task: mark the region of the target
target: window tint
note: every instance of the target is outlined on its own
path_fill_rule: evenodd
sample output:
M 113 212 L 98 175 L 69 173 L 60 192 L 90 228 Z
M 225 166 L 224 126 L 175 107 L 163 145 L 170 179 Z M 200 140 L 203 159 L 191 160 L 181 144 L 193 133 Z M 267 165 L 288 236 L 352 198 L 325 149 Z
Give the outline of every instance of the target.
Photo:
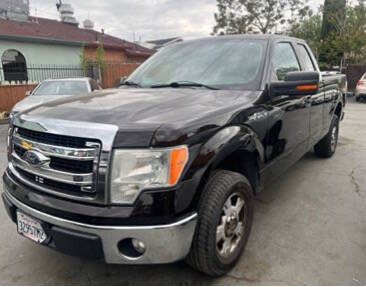
M 300 67 L 294 51 L 290 43 L 280 43 L 275 46 L 274 55 L 272 59 L 273 73 L 272 79 L 277 80 L 283 81 L 287 73 L 295 71 L 300 71 Z
M 303 63 L 303 71 L 316 71 L 312 60 L 307 49 L 304 45 L 300 44 L 298 44 L 298 48 L 299 56 L 301 60 Z

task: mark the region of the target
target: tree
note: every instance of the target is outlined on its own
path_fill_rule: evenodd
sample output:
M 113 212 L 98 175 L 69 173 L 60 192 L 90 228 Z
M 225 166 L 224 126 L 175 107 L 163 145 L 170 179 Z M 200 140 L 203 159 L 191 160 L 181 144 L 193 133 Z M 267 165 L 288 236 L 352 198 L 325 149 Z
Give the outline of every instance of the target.
M 300 38 L 305 40 L 313 51 L 314 56 L 318 59 L 321 52 L 322 44 L 323 43 L 322 38 L 322 17 L 320 13 L 307 17 L 300 22 L 295 22 L 290 26 L 289 33 L 290 36 Z
M 96 51 L 96 60 L 95 58 L 97 65 L 101 68 L 99 69 L 104 69 L 105 63 L 103 59 L 104 55 L 104 48 L 102 43 L 100 43 Z
M 359 0 L 357 4 L 353 6 L 349 4 L 345 6 L 345 12 L 335 9 L 333 14 L 328 6 L 327 14 L 321 11 L 314 15 L 292 24 L 289 30 L 289 35 L 305 39 L 311 47 L 315 55 L 319 58 L 320 66 L 328 69 L 333 66 L 338 66 L 346 60 L 349 63 L 360 63 L 365 62 L 366 58 L 366 8 L 363 0 Z M 327 20 L 323 20 L 323 15 L 327 16 Z
M 213 30 L 213 34 L 232 34 L 255 33 L 272 33 L 286 23 L 291 23 L 302 18 L 309 13 L 310 9 L 307 4 L 308 0 L 217 0 L 217 5 L 218 11 L 215 15 L 216 24 Z
M 334 32 L 336 39 L 335 46 L 341 51 L 343 56 L 347 58 L 350 63 L 357 63 L 364 62 L 365 60 L 366 53 L 365 49 L 366 45 L 366 8 L 363 1 L 359 1 L 358 5 L 353 7 L 351 6 L 347 7 L 345 18 L 343 21 L 336 21 L 337 19 L 335 17 L 333 22 L 335 27 L 335 32 Z
M 337 25 L 342 25 L 345 19 L 346 13 L 346 0 L 325 0 L 324 4 L 323 13 L 322 36 L 324 40 L 329 34 L 337 30 Z
M 88 71 L 89 63 L 88 59 L 87 58 L 86 53 L 85 46 L 82 47 L 82 52 L 80 56 L 80 64 L 84 74 L 86 76 Z

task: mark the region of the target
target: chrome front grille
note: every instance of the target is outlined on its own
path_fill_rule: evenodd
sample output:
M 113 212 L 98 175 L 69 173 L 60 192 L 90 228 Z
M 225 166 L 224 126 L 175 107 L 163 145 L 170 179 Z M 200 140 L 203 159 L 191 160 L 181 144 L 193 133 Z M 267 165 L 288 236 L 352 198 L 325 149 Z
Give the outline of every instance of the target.
M 58 135 L 34 131 L 22 128 L 15 128 L 12 138 L 13 149 L 12 150 L 12 159 L 10 165 L 11 170 L 20 180 L 29 185 L 42 191 L 58 195 L 64 197 L 93 198 L 96 194 L 97 177 L 101 144 L 97 141 L 75 137 Z M 39 155 L 46 160 L 43 162 L 31 162 L 27 156 L 30 152 Z
M 46 133 L 31 130 L 22 128 L 18 128 L 17 131 L 20 136 L 27 139 L 37 141 L 35 142 L 41 143 L 45 143 L 51 145 L 66 147 L 77 148 L 81 148 L 85 147 L 85 146 L 88 141 L 87 139 L 62 135 L 57 135 Z

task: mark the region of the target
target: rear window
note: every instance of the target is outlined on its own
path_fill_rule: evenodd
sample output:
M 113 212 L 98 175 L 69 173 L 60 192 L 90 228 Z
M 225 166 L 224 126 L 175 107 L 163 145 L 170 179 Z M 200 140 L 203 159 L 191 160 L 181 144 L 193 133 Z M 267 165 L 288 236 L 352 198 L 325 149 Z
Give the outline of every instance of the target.
M 303 71 L 316 71 L 316 69 L 312 60 L 310 56 L 309 52 L 305 46 L 301 44 L 298 44 L 298 48 L 299 56 L 303 63 Z

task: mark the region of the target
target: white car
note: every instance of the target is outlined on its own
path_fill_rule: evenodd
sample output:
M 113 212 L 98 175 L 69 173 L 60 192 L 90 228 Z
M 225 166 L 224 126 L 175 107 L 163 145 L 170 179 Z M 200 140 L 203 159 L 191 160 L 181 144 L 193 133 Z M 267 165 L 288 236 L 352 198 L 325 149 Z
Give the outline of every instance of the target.
M 32 91 L 26 93 L 26 98 L 16 104 L 11 111 L 11 116 L 17 113 L 25 110 L 53 100 L 65 97 L 76 95 L 89 93 L 101 89 L 101 88 L 96 81 L 90 78 L 70 78 L 68 79 L 64 79 L 46 80 L 42 82 Z
M 365 73 L 359 81 L 358 80 L 357 86 L 355 92 L 355 97 L 357 102 L 358 102 L 362 99 L 366 99 L 366 75 Z

